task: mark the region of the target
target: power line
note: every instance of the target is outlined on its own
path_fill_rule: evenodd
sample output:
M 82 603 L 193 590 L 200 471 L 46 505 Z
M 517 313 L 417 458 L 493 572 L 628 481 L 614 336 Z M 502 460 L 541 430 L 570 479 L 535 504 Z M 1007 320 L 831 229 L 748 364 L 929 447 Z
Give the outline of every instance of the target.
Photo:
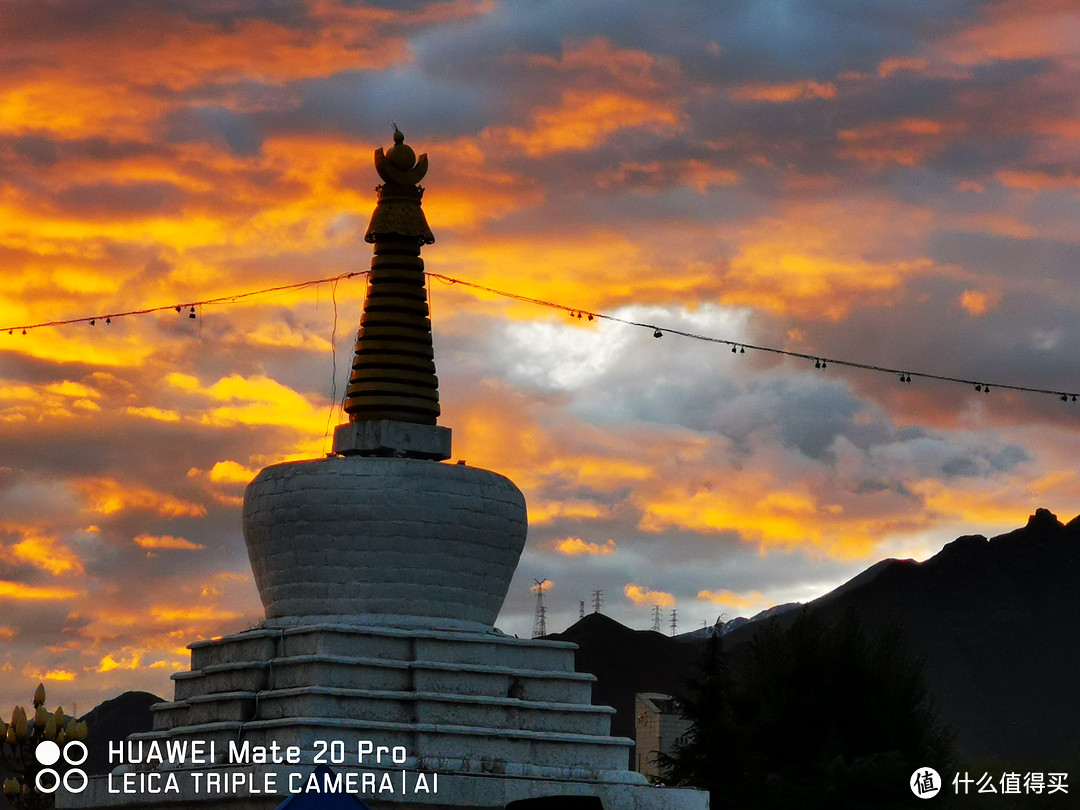
M 815 362 L 816 369 L 826 369 L 830 363 L 837 366 L 897 375 L 902 383 L 911 383 L 913 378 L 918 378 L 973 386 L 977 392 L 989 393 L 992 388 L 1028 393 L 1058 396 L 1063 401 L 1077 401 L 1080 392 L 1003 383 L 974 378 L 946 375 L 862 362 L 749 343 L 662 326 L 654 323 L 635 321 L 499 289 L 442 274 L 427 272 L 427 276 L 445 283 L 485 292 L 502 297 L 565 312 L 578 319 L 604 320 L 650 330 L 656 339 L 671 335 L 730 347 L 733 353 L 745 354 L 747 350 L 770 353 L 780 356 Z M 364 270 L 212 298 L 137 309 L 109 312 L 105 314 L 2 327 L 0 333 L 6 331 L 10 335 L 17 331 L 24 335 L 35 329 L 85 323 L 95 325 L 99 319 L 109 324 L 115 318 L 149 314 L 174 309 L 180 314 L 186 308 L 191 318 L 197 317 L 194 308 L 231 303 L 261 295 L 316 286 L 367 275 L 370 271 Z

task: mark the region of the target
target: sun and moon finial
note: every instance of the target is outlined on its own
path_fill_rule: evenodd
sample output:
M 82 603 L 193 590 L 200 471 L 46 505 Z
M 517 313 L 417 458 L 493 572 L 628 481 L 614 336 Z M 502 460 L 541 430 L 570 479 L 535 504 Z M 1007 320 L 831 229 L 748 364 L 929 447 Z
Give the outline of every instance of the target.
M 378 173 L 384 181 L 405 186 L 412 186 L 418 184 L 426 174 L 428 166 L 427 154 L 422 154 L 417 158 L 413 149 L 404 142 L 404 135 L 394 123 L 393 145 L 384 153 L 381 147 L 375 150 L 375 166 Z

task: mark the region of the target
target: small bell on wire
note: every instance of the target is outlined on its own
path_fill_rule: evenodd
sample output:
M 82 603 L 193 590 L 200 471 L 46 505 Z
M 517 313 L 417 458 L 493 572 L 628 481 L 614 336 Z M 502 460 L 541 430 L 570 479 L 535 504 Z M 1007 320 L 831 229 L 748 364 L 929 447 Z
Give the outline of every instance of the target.
M 731 352 L 734 353 L 738 352 L 737 351 L 737 349 L 736 345 L 732 344 Z
M 662 331 L 658 328 L 654 328 L 653 337 L 658 339 L 663 337 L 663 335 Z
M 106 324 L 109 325 L 111 324 L 111 317 L 107 317 L 106 320 Z
M 981 384 L 975 384 L 974 388 L 976 392 L 981 392 L 982 388 Z
M 182 311 L 182 307 L 179 305 L 175 306 L 176 313 L 181 313 Z
M 745 348 L 744 346 L 740 346 L 740 353 L 745 353 Z
M 196 319 L 196 315 L 195 308 L 193 305 L 190 309 L 189 316 L 187 316 L 191 319 Z
M 89 322 L 90 325 L 93 326 L 96 324 L 96 319 L 91 319 Z

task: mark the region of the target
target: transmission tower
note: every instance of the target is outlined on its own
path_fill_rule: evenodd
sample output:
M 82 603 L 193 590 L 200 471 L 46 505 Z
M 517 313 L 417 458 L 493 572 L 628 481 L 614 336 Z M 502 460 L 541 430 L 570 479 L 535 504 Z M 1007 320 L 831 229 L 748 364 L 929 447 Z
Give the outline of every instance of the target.
M 535 587 L 537 598 L 532 637 L 535 638 L 547 635 L 546 630 L 546 610 L 543 601 L 544 586 L 550 581 L 546 578 L 542 580 L 534 579 Z
M 584 618 L 585 612 L 585 600 L 579 600 L 579 619 Z
M 603 595 L 604 591 L 601 589 L 593 591 L 592 600 L 593 612 L 599 613 L 603 603 Z
M 661 632 L 661 606 L 658 604 L 653 604 L 653 623 L 652 630 L 656 632 Z
M 671 619 L 670 623 L 672 636 L 676 635 L 677 627 L 677 609 L 673 608 L 671 614 Z

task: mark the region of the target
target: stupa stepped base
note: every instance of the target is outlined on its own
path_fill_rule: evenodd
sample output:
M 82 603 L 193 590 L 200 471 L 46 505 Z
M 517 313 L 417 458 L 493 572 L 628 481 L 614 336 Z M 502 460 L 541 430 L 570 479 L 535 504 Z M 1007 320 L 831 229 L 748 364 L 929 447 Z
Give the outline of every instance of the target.
M 287 797 L 289 779 L 304 779 L 321 760 L 340 773 L 387 775 L 395 785 L 418 774 L 438 774 L 438 791 L 356 792 L 370 807 L 400 810 L 463 810 L 467 808 L 501 808 L 514 799 L 553 795 L 599 795 L 608 810 L 707 810 L 707 795 L 697 791 L 653 788 L 641 775 L 627 770 L 629 739 L 608 736 L 613 709 L 589 703 L 594 676 L 573 671 L 574 644 L 512 638 L 496 632 L 464 632 L 339 624 L 284 624 L 190 645 L 192 670 L 174 675 L 175 700 L 154 705 L 154 731 L 131 736 L 129 744 L 199 743 L 214 750 L 213 762 L 123 765 L 109 778 L 94 778 L 83 794 L 59 797 L 59 808 L 158 806 L 271 810 Z M 116 793 L 117 779 L 149 769 L 176 775 L 180 791 L 150 795 Z M 230 745 L 300 750 L 298 764 L 233 763 Z M 213 794 L 193 787 L 195 771 L 245 775 L 250 782 L 231 792 Z M 403 750 L 399 762 L 358 761 L 360 741 Z M 262 795 L 249 789 L 269 770 L 277 774 L 276 793 Z M 336 741 L 347 755 L 338 765 L 329 760 L 328 752 Z
M 481 633 L 330 624 L 305 624 L 250 631 L 211 641 L 192 644 L 192 671 L 174 674 L 175 700 L 155 706 L 155 730 L 132 739 L 182 739 L 213 741 L 222 752 L 230 741 L 247 740 L 253 745 L 295 745 L 314 757 L 314 742 L 339 740 L 352 749 L 359 738 L 408 751 L 411 765 L 445 771 L 487 773 L 493 771 L 525 777 L 601 779 L 605 781 L 642 782 L 641 776 L 625 771 L 631 740 L 609 737 L 611 709 L 589 704 L 594 676 L 573 671 L 574 644 L 515 639 L 495 632 Z

